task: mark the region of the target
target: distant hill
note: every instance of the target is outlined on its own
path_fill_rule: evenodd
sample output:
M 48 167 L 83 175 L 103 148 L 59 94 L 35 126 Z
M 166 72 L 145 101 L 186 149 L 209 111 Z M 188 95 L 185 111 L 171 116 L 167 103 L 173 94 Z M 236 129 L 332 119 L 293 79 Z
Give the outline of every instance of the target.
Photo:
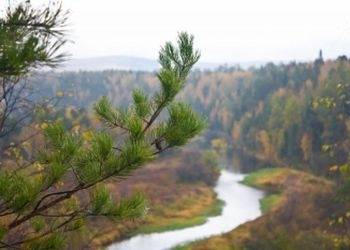
M 159 66 L 157 61 L 150 59 L 138 57 L 124 56 L 107 56 L 105 57 L 98 57 L 77 59 L 73 59 L 64 64 L 63 70 L 76 71 L 83 70 L 96 71 L 110 69 L 132 70 L 141 71 L 151 71 L 156 70 Z
M 98 71 L 110 69 L 128 70 L 137 71 L 154 71 L 158 69 L 160 64 L 155 60 L 141 57 L 125 56 L 106 56 L 104 57 L 94 57 L 90 58 L 74 59 L 67 61 L 64 65 L 60 70 L 67 71 L 77 71 L 81 70 L 90 71 Z M 238 65 L 235 63 L 226 64 L 222 63 L 213 63 L 199 62 L 195 68 L 202 69 L 213 70 L 223 65 L 230 66 Z M 244 68 L 251 66 L 262 65 L 262 62 L 247 62 L 239 64 Z

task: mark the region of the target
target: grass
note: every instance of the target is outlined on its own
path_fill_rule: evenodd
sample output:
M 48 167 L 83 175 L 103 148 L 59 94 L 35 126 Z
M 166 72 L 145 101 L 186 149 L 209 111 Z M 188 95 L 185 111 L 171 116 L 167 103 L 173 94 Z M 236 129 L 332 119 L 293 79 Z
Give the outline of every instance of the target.
M 280 204 L 282 196 L 279 194 L 271 194 L 266 196 L 260 200 L 260 208 L 262 212 L 262 213 L 266 213 L 272 211 L 272 209 L 276 207 Z
M 177 246 L 173 248 L 170 249 L 172 250 L 190 250 L 189 246 L 185 245 L 179 245 L 181 246 Z
M 243 184 L 254 187 L 266 190 L 268 194 L 260 200 L 260 208 L 262 213 L 266 213 L 272 210 L 280 204 L 282 200 L 282 196 L 279 191 L 280 187 L 275 185 L 271 185 L 271 183 L 274 183 L 276 179 L 280 178 L 281 176 L 285 174 L 285 169 L 281 168 L 265 168 L 252 173 L 246 176 L 241 182 Z
M 265 190 L 269 194 L 260 201 L 262 212 L 266 214 L 254 220 L 241 225 L 232 231 L 224 234 L 215 236 L 176 247 L 172 249 L 179 250 L 221 250 L 244 249 L 248 246 L 255 249 L 288 249 L 311 249 L 339 249 L 331 246 L 333 246 L 332 233 L 327 232 L 330 230 L 328 217 L 326 215 L 333 206 L 329 206 L 324 204 L 332 204 L 333 184 L 323 178 L 317 177 L 304 172 L 286 168 L 270 168 L 257 171 L 246 176 L 242 183 L 247 185 Z M 333 230 L 336 234 L 342 231 Z M 271 247 L 272 242 L 275 246 Z M 342 233 L 346 235 L 346 231 Z
M 276 190 L 275 186 L 273 185 L 274 189 L 270 184 L 285 174 L 285 170 L 282 168 L 268 168 L 259 170 L 248 175 L 240 183 L 250 186 L 266 190 Z M 275 191 L 279 193 L 273 193 L 269 191 L 270 193 L 260 200 L 260 208 L 263 214 L 271 211 L 281 203 L 282 199 L 282 195 L 277 191 Z M 211 237 L 210 240 L 206 241 L 205 247 L 202 249 L 219 249 L 217 250 L 231 249 L 227 243 L 226 239 L 219 236 Z M 171 249 L 174 250 L 189 250 L 197 243 L 204 242 L 201 240 L 186 244 L 177 246 Z M 245 231 L 243 230 L 241 235 L 245 235 Z
M 266 169 L 262 169 L 249 174 L 241 181 L 241 183 L 250 186 L 260 188 L 264 188 L 264 185 L 262 184 L 263 180 L 268 179 L 270 179 L 277 175 L 281 174 L 281 172 L 285 169 L 279 168 L 264 168 Z
M 158 160 L 144 168 L 138 170 L 129 178 L 116 185 L 112 182 L 107 185 L 113 195 L 115 200 L 130 196 L 137 191 L 144 193 L 150 205 L 148 213 L 144 218 L 133 221 L 124 221 L 121 223 L 114 223 L 108 220 L 89 220 L 89 228 L 94 239 L 91 245 L 99 247 L 139 234 L 143 234 L 175 230 L 202 224 L 206 222 L 208 217 L 221 214 L 223 202 L 218 200 L 213 187 L 208 185 L 204 182 L 183 183 L 178 181 L 177 169 L 188 163 L 186 161 L 186 157 L 174 156 Z M 80 237 L 89 239 L 90 235 Z M 198 168 L 199 166 L 193 164 L 193 167 Z
M 133 232 L 132 232 L 131 236 L 138 234 L 147 234 L 151 233 L 168 231 L 181 229 L 194 226 L 203 224 L 207 221 L 208 217 L 216 216 L 221 214 L 224 203 L 222 200 L 216 199 L 216 201 L 203 210 L 200 214 L 194 217 L 190 218 L 181 218 L 183 217 L 175 218 L 163 218 L 163 220 L 155 219 L 152 223 L 143 225 Z
M 145 234 L 175 230 L 177 230 L 203 224 L 207 221 L 208 217 L 219 215 L 221 214 L 224 203 L 223 201 L 218 199 L 212 188 L 201 184 L 184 185 L 192 188 L 192 191 L 187 190 L 186 196 L 183 192 L 183 196 L 170 203 L 164 203 L 162 202 L 152 207 L 150 212 L 146 217 L 143 222 L 127 225 L 122 224 L 114 227 L 110 232 L 105 233 L 95 240 L 95 244 L 99 246 L 104 245 L 117 239 L 129 238 L 138 234 Z

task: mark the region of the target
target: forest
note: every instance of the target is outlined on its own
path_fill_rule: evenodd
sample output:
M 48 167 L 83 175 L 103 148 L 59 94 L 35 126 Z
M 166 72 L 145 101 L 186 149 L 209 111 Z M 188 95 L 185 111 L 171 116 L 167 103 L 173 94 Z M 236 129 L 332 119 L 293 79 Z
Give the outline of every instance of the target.
M 214 71 L 194 71 L 189 77 L 188 83 L 181 94 L 180 98 L 191 104 L 196 111 L 204 115 L 209 120 L 209 127 L 205 134 L 205 139 L 209 141 L 218 136 L 227 142 L 231 149 L 251 156 L 271 165 L 288 166 L 324 175 L 329 174 L 329 166 L 346 164 L 348 158 L 349 144 L 348 132 L 350 128 L 349 111 L 349 80 L 350 61 L 345 57 L 324 61 L 322 56 L 309 63 L 293 63 L 276 65 L 272 63 L 267 64 L 258 68 L 252 68 L 245 70 L 238 67 L 231 68 L 221 67 Z M 41 87 L 42 92 L 49 96 L 53 96 L 58 93 L 65 94 L 62 100 L 68 110 L 81 109 L 89 110 L 100 95 L 108 95 L 116 104 L 124 106 L 130 101 L 130 93 L 133 88 L 139 87 L 147 93 L 154 93 L 156 89 L 156 73 L 142 72 L 134 72 L 110 70 L 101 72 L 81 72 L 45 73 L 35 77 L 32 82 Z M 44 84 L 50 80 L 50 85 Z
M 275 166 L 293 168 L 329 178 L 339 183 L 344 183 L 343 173 L 347 173 L 350 142 L 349 138 L 350 122 L 350 87 L 349 83 L 350 71 L 350 61 L 343 56 L 335 60 L 323 60 L 322 56 L 309 63 L 269 64 L 256 68 L 242 69 L 238 66 L 233 68 L 221 67 L 214 71 L 193 71 L 189 77 L 188 82 L 179 98 L 192 105 L 196 111 L 207 118 L 209 126 L 205 133 L 190 146 L 196 150 L 214 152 L 214 158 L 225 157 L 232 161 L 244 172 Z M 54 112 L 39 112 L 33 121 L 39 129 L 52 119 L 61 118 L 67 127 L 83 131 L 85 136 L 89 136 L 91 126 L 98 126 L 95 118 L 91 113 L 94 104 L 100 96 L 108 96 L 115 104 L 124 107 L 131 101 L 130 92 L 137 87 L 149 95 L 157 91 L 157 76 L 155 72 L 140 72 L 110 70 L 99 72 L 45 72 L 35 75 L 30 82 L 39 89 L 43 96 L 59 97 L 57 106 L 52 108 Z M 28 156 L 34 153 L 33 145 L 25 144 L 20 150 Z M 16 141 L 29 132 L 24 129 L 17 132 L 8 141 Z M 40 145 L 40 139 L 36 139 L 36 146 Z
M 187 32 L 179 32 L 175 42 L 165 42 L 158 54 L 159 69 L 154 71 L 138 71 L 113 69 L 98 71 L 66 71 L 59 68 L 69 58 L 60 49 L 68 42 L 64 28 L 68 18 L 61 5 L 55 5 L 42 9 L 36 9 L 28 1 L 7 9 L 6 14 L 0 20 L 0 249 L 141 249 L 246 249 L 250 250 L 350 249 L 350 59 L 345 55 L 325 60 L 321 49 L 313 61 L 270 62 L 250 67 L 224 65 L 211 70 L 193 68 L 201 58 L 201 52 L 197 50 L 195 37 Z

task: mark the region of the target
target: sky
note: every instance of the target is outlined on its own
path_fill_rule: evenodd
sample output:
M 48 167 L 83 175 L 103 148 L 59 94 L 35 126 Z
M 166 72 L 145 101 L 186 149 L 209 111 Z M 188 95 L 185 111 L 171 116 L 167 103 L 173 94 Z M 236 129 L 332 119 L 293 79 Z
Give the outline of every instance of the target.
M 326 58 L 333 58 L 343 54 L 350 56 L 350 0 L 214 0 L 146 0 L 62 0 L 64 7 L 70 10 L 69 38 L 75 42 L 68 45 L 66 49 L 72 54 L 73 58 L 80 58 L 119 55 L 125 55 L 152 58 L 156 58 L 160 47 L 166 41 L 176 39 L 177 32 L 186 31 L 195 35 L 195 46 L 200 49 L 202 54 L 202 62 L 213 62 L 220 63 L 229 62 L 311 60 L 317 56 L 319 49 L 323 49 L 323 53 Z M 31 0 L 35 4 L 47 3 L 47 0 Z M 0 3 L 10 1 L 0 0 Z

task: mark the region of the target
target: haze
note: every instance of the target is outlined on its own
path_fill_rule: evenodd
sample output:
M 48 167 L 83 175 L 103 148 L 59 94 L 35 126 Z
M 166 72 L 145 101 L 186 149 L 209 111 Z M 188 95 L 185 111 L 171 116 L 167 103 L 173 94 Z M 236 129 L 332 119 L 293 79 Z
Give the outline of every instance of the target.
M 76 43 L 69 45 L 68 49 L 75 58 L 81 58 L 101 56 L 122 55 L 155 58 L 161 44 L 176 37 L 178 31 L 187 31 L 195 35 L 197 46 L 202 50 L 202 62 L 228 62 L 310 60 L 316 57 L 319 49 L 323 49 L 326 58 L 333 58 L 341 54 L 349 55 L 348 46 L 350 42 L 350 2 L 341 0 L 331 1 L 307 1 L 303 0 L 289 1 L 276 1 L 272 0 L 262 1 L 253 0 L 237 1 L 230 0 L 198 1 L 179 0 L 175 1 L 154 0 L 142 1 L 133 0 L 123 1 L 101 0 L 63 0 L 64 6 L 71 9 L 71 39 Z M 31 1 L 37 3 L 48 2 L 43 0 Z

